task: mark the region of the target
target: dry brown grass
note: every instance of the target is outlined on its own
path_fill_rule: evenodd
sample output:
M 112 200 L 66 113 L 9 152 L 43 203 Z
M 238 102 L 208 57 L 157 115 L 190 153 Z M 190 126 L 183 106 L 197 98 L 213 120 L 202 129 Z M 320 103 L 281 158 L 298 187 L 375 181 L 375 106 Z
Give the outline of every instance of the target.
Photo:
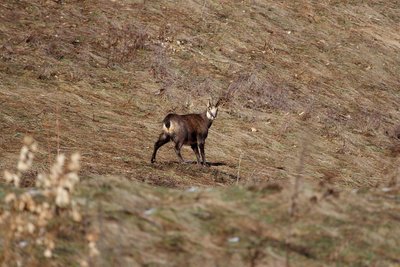
M 103 262 L 106 266 L 111 260 L 117 266 L 136 265 L 179 266 L 214 266 L 219 264 L 234 266 L 286 266 L 285 251 L 290 250 L 290 262 L 294 265 L 309 266 L 332 265 L 339 264 L 343 266 L 380 264 L 385 267 L 398 264 L 397 256 L 398 251 L 396 235 L 399 223 L 395 218 L 398 207 L 395 190 L 386 194 L 380 190 L 373 190 L 355 193 L 343 192 L 331 185 L 312 187 L 306 182 L 302 185 L 302 192 L 297 201 L 298 206 L 295 222 L 289 220 L 288 208 L 291 191 L 273 183 L 258 184 L 257 188 L 230 187 L 223 190 L 207 189 L 192 187 L 187 190 L 177 190 L 149 187 L 141 183 L 131 182 L 115 177 L 98 177 L 86 181 L 82 193 L 102 207 L 99 211 L 89 210 L 94 221 L 100 215 L 102 223 L 99 245 Z M 290 240 L 286 239 L 289 227 L 292 234 Z
M 42 142 L 53 148 L 56 141 L 56 126 L 45 123 L 49 117 L 54 117 L 58 106 L 60 111 L 60 151 L 79 149 L 86 151 L 84 173 L 88 175 L 106 173 L 122 174 L 133 179 L 152 181 L 171 179 L 169 172 L 175 172 L 175 165 L 160 171 L 147 165 L 149 149 L 157 136 L 160 119 L 169 111 L 184 112 L 201 111 L 204 102 L 209 95 L 224 95 L 227 90 L 235 91 L 230 103 L 226 104 L 212 129 L 208 143 L 211 160 L 226 163 L 217 168 L 234 176 L 241 149 L 244 153 L 241 176 L 250 180 L 252 174 L 263 173 L 263 177 L 289 177 L 294 167 L 295 157 L 291 151 L 297 144 L 296 133 L 303 130 L 314 133 L 312 163 L 308 172 L 313 179 L 320 179 L 319 169 L 338 169 L 336 182 L 346 186 L 373 186 L 379 178 L 381 185 L 389 180 L 379 173 L 379 169 L 385 168 L 389 159 L 385 149 L 390 142 L 383 132 L 397 122 L 396 108 L 397 98 L 395 92 L 397 84 L 396 32 L 390 30 L 395 23 L 391 15 L 396 9 L 390 2 L 383 5 L 374 4 L 314 3 L 304 1 L 304 5 L 252 2 L 248 3 L 203 4 L 191 2 L 182 5 L 126 2 L 81 2 L 47 3 L 43 8 L 39 3 L 20 1 L 17 8 L 7 2 L 2 4 L 2 87 L 1 91 L 4 134 L 1 153 L 11 152 L 19 140 L 19 133 L 33 133 Z M 187 174 L 196 183 L 210 184 L 207 172 L 202 176 Z M 173 184 L 183 186 L 192 183 L 185 178 L 179 178 L 179 170 Z M 174 161 L 174 155 L 160 151 L 164 161 Z M 26 19 L 17 24 L 12 20 L 16 16 Z M 371 159 L 366 161 L 359 161 L 361 154 Z M 41 156 L 47 157 L 55 151 L 48 151 Z M 346 153 L 335 153 L 342 150 L 344 142 Z M 111 13 L 120 15 L 109 19 Z M 259 131 L 250 132 L 252 127 Z M 287 170 L 281 171 L 283 165 Z
M 48 173 L 40 173 L 33 180 L 34 184 L 27 184 L 25 174 L 31 169 L 35 154 L 38 150 L 38 145 L 33 138 L 26 136 L 15 171 L 5 170 L 2 183 L 12 184 L 11 187 L 4 186 L 1 191 L 4 196 L 1 201 L 0 207 L 1 245 L 1 255 L 0 260 L 2 266 L 41 266 L 44 258 L 51 259 L 58 248 L 60 242 L 67 229 L 78 226 L 82 221 L 82 215 L 77 200 L 74 196 L 75 186 L 79 181 L 78 173 L 80 166 L 80 155 L 75 152 L 67 163 L 63 154 L 57 155 L 56 161 Z M 99 254 L 96 245 L 97 238 L 95 232 L 88 231 L 87 235 L 89 244 L 88 255 L 84 253 L 76 253 L 72 262 L 80 256 L 83 264 Z M 81 242 L 85 240 L 85 229 L 80 229 L 80 236 L 76 241 Z

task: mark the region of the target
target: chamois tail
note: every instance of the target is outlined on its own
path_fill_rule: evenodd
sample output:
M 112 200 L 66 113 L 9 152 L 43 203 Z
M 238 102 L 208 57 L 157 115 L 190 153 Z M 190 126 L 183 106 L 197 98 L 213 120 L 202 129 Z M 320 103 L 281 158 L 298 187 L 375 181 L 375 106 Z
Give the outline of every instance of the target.
M 151 160 L 151 163 L 154 163 L 155 161 L 157 150 L 162 146 L 167 143 L 171 140 L 171 134 L 173 130 L 173 125 L 171 122 L 171 116 L 169 115 L 165 117 L 163 121 L 163 131 L 160 135 L 158 140 L 154 145 L 154 149 Z
M 169 135 L 172 132 L 174 127 L 171 126 L 173 126 L 171 120 L 172 114 L 170 114 L 166 116 L 163 121 L 163 128 L 164 132 L 168 133 Z

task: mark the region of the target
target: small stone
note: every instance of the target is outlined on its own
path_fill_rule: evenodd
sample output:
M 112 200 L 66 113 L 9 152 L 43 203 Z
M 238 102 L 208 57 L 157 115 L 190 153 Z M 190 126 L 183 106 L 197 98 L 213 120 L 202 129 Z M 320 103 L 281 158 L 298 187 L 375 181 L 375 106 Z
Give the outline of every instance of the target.
M 51 258 L 52 256 L 52 251 L 50 249 L 46 249 L 44 253 L 44 256 L 47 258 Z
M 232 237 L 228 239 L 228 242 L 231 243 L 236 243 L 240 241 L 240 238 L 236 236 L 234 237 Z

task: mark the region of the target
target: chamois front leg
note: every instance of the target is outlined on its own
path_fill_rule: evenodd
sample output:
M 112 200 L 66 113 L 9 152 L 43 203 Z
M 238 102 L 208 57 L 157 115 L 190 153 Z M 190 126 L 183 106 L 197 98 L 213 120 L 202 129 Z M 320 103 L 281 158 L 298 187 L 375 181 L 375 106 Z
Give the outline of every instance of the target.
M 204 142 L 201 142 L 199 145 L 201 155 L 202 159 L 202 162 L 204 166 L 208 166 L 206 164 L 205 152 L 204 148 L 205 144 Z
M 197 163 L 198 164 L 200 165 L 201 164 L 199 151 L 198 149 L 198 145 L 196 144 L 192 144 L 191 147 L 195 154 L 196 155 Z
M 154 163 L 155 161 L 157 150 L 162 146 L 170 141 L 170 136 L 164 133 L 161 133 L 157 142 L 155 143 L 154 148 L 153 155 L 152 153 L 151 163 Z

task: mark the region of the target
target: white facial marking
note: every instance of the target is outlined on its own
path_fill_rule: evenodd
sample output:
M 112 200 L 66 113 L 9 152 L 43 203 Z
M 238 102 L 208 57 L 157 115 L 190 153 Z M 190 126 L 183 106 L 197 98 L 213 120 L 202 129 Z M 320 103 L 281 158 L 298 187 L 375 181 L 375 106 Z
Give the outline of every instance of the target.
M 206 113 L 208 119 L 213 120 L 216 118 L 218 109 L 215 107 L 211 107 L 213 108 L 209 108 L 207 111 L 207 115 Z
M 207 118 L 210 120 L 213 120 L 214 119 L 210 113 L 210 112 L 208 109 L 206 116 L 207 114 Z

